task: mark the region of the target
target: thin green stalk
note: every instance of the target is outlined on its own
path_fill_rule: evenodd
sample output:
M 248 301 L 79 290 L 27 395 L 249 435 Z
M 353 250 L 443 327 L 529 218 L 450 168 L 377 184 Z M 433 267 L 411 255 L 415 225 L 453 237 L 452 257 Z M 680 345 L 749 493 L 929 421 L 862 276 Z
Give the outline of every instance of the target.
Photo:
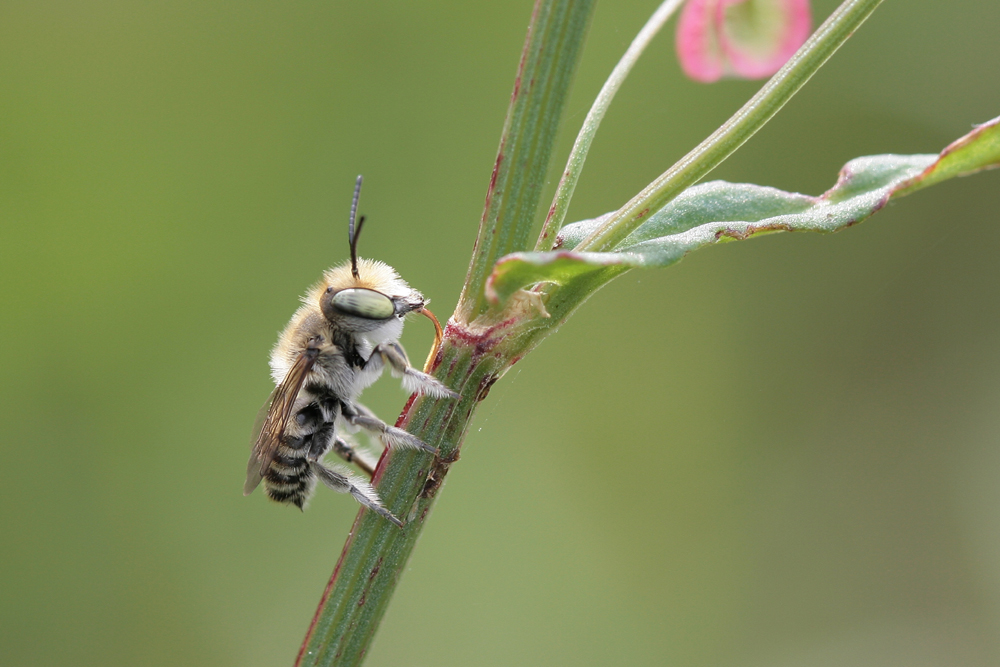
M 595 134 L 610 104 L 627 76 L 646 48 L 677 8 L 682 4 L 685 0 L 665 0 L 647 21 L 615 67 L 592 105 L 576 139 L 541 232 L 535 246 L 535 251 L 547 251 L 552 249 L 557 235 L 563 224 L 573 195 Z
M 579 251 L 607 251 L 612 249 L 640 225 L 646 217 L 658 211 L 687 188 L 696 183 L 727 158 L 772 118 L 873 12 L 883 0 L 847 0 L 824 22 L 796 54 L 767 83 L 764 87 L 721 127 L 627 203 L 575 248 Z
M 622 270 L 611 267 L 568 289 L 551 294 L 547 304 L 549 319 L 530 307 L 508 308 L 508 318 L 476 319 L 487 310 L 483 286 L 497 258 L 514 250 L 524 249 L 538 203 L 540 187 L 555 139 L 555 133 L 593 4 L 592 0 L 537 0 L 475 248 L 462 298 L 445 332 L 445 339 L 434 365 L 435 375 L 462 396 L 459 400 L 412 399 L 397 424 L 440 450 L 437 458 L 411 449 L 391 452 L 380 462 L 373 479 L 387 508 L 408 522 L 402 530 L 365 509 L 360 511 L 304 641 L 296 666 L 360 665 L 365 656 L 450 465 L 455 462 L 476 407 L 499 377 L 563 322 L 591 294 Z M 620 211 L 616 222 L 584 242 L 598 250 L 623 238 L 648 211 L 632 212 L 635 202 L 653 210 L 719 163 L 769 119 L 870 13 L 881 0 L 853 0 L 845 3 L 776 77 L 736 117 Z

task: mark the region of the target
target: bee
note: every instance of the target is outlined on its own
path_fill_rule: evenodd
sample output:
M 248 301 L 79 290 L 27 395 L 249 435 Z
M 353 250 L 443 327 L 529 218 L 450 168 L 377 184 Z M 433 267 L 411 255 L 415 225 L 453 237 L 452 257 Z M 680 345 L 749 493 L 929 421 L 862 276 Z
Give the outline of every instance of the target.
M 438 451 L 402 429 L 386 424 L 356 399 L 387 367 L 407 391 L 439 398 L 458 396 L 435 378 L 412 367 L 399 340 L 407 314 L 422 313 L 433 319 L 438 335 L 435 346 L 440 342 L 440 328 L 420 292 L 413 289 L 386 263 L 357 257 L 357 243 L 365 218 L 355 221 L 363 178 L 357 176 L 348 227 L 350 261 L 327 270 L 320 281 L 309 290 L 273 349 L 269 364 L 276 387 L 258 415 L 243 493 L 248 496 L 263 479 L 266 495 L 272 500 L 304 508 L 318 480 L 336 492 L 351 494 L 360 503 L 401 528 L 403 523 L 384 507 L 371 483 L 341 466 L 329 466 L 322 460 L 331 450 L 349 462 L 355 462 L 370 475 L 375 466 L 340 431 L 362 429 L 375 435 L 388 447 L 416 448 L 435 455 Z

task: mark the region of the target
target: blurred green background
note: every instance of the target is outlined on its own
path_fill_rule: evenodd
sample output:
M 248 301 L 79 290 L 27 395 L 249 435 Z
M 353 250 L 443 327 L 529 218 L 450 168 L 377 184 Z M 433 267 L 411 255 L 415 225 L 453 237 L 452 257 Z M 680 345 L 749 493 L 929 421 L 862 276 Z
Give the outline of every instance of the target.
M 353 178 L 365 174 L 363 254 L 389 261 L 447 317 L 464 277 L 532 3 L 4 2 L 0 7 L 0 416 L 4 467 L 0 498 L 0 665 L 290 665 L 358 508 L 351 499 L 320 490 L 306 513 L 240 494 L 254 415 L 269 392 L 267 353 L 307 285 L 346 256 L 345 225 Z M 986 173 L 904 198 L 861 226 L 833 236 L 781 235 L 704 250 L 663 272 L 631 273 L 611 285 L 495 387 L 482 408 L 376 639 L 367 665 L 983 666 L 1000 664 L 1000 214 L 1000 173 Z M 1000 112 L 1000 3 L 890 0 L 767 128 L 713 175 L 817 194 L 830 187 L 844 161 L 865 154 L 933 152 Z M 678 73 L 671 28 L 656 42 L 619 95 L 596 141 L 570 217 L 591 217 L 619 206 L 737 109 L 760 83 L 693 84 Z M 595 92 L 656 2 L 600 2 L 568 110 L 557 170 Z M 396 383 L 384 379 L 364 399 L 388 420 L 406 400 Z M 426 322 L 412 322 L 403 341 L 420 361 L 432 338 Z M 819 20 L 837 5 L 825 0 L 813 4 Z

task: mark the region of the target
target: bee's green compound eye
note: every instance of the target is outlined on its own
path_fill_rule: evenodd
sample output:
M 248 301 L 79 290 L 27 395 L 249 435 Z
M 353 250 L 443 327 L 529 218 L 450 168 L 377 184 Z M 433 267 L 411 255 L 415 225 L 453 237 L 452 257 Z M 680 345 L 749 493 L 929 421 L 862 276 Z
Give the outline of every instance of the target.
M 335 309 L 343 314 L 370 319 L 379 320 L 391 318 L 395 313 L 395 308 L 393 303 L 387 296 L 372 290 L 360 288 L 343 289 L 332 296 L 331 302 Z

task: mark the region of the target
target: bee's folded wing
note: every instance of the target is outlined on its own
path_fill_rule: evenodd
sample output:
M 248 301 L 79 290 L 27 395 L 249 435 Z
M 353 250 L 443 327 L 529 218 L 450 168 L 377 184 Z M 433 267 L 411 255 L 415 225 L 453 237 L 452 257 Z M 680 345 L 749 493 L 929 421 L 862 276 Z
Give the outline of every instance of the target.
M 247 469 L 247 476 L 244 488 L 244 495 L 249 495 L 259 484 L 274 457 L 294 408 L 295 402 L 307 376 L 315 362 L 319 350 L 315 348 L 307 348 L 298 357 L 279 386 L 275 389 L 258 414 L 251 438 L 252 450 Z

